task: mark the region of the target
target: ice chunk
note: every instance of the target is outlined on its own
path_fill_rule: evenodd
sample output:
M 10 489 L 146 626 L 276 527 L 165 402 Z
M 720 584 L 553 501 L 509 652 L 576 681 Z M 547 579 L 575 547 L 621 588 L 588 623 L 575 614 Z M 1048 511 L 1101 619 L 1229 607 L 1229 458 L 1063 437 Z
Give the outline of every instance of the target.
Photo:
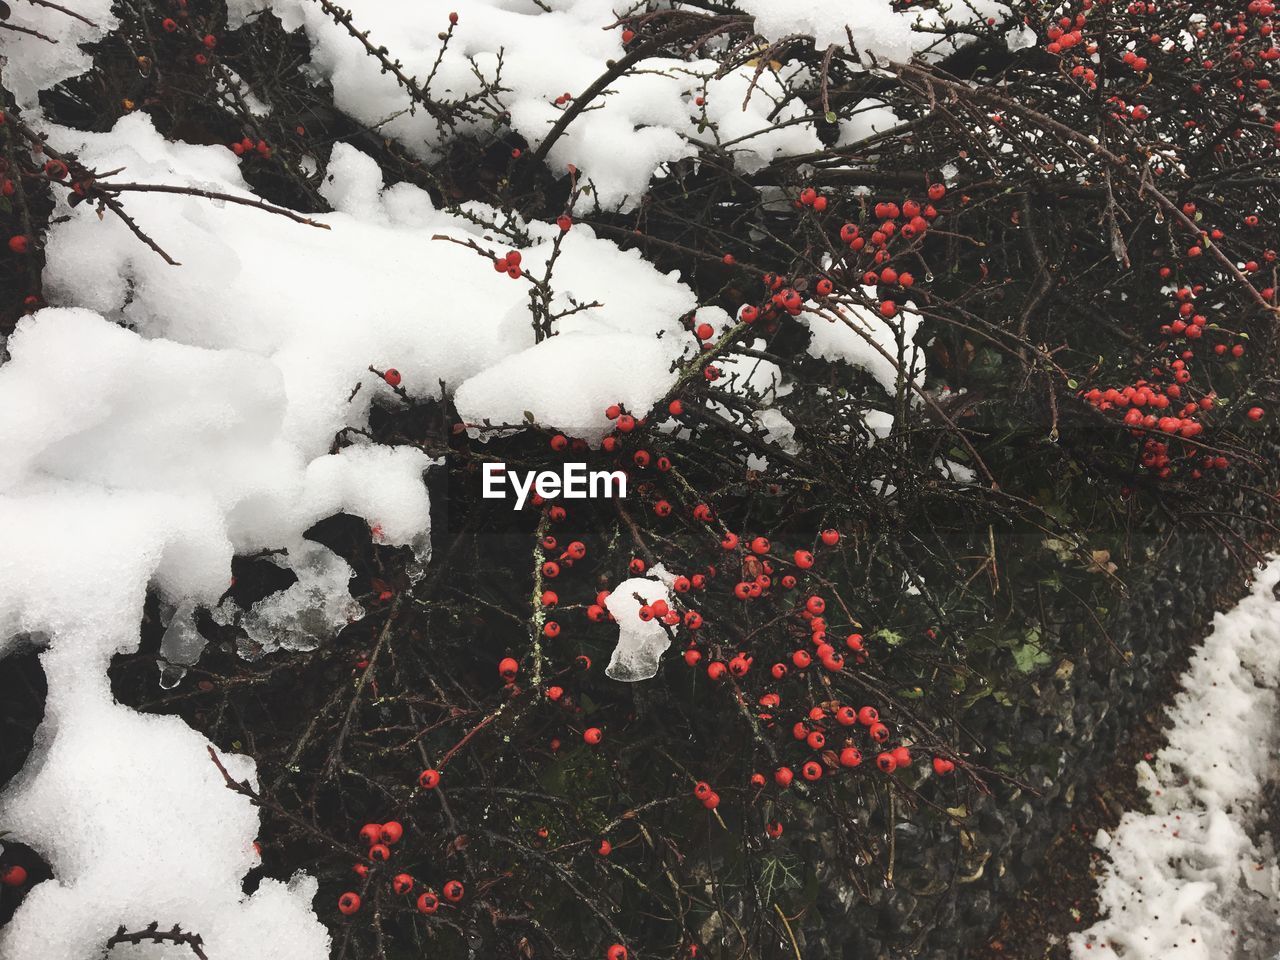
M 641 607 L 660 600 L 670 603 L 670 595 L 666 584 L 662 580 L 651 577 L 636 577 L 623 581 L 610 594 L 606 601 L 607 608 L 619 625 L 619 639 L 606 670 L 606 675 L 615 680 L 633 682 L 649 679 L 656 675 L 661 657 L 671 643 L 668 629 L 657 618 L 646 621 L 640 618 Z
M 288 548 L 284 557 L 272 559 L 293 571 L 298 580 L 287 588 L 267 596 L 244 610 L 230 599 L 214 610 L 215 621 L 238 625 L 247 633 L 251 645 L 242 645 L 242 653 L 256 658 L 279 649 L 302 650 L 312 649 L 331 638 L 345 626 L 363 616 L 363 607 L 350 596 L 347 586 L 354 572 L 343 559 L 323 545 L 304 540 Z
M 184 600 L 174 610 L 161 640 L 160 653 L 161 686 L 167 689 L 178 684 L 186 673 L 186 668 L 197 662 L 206 644 L 205 638 L 200 634 L 194 621 L 195 605 L 191 600 Z

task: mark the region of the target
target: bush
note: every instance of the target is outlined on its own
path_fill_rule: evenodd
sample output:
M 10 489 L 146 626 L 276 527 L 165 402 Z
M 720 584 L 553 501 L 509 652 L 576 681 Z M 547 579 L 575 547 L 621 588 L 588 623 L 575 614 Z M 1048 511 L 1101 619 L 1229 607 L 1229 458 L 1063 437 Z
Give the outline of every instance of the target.
M 1016 720 L 1093 663 L 1130 670 L 1131 645 L 1111 635 L 1131 584 L 1144 586 L 1184 536 L 1220 543 L 1224 568 L 1182 571 L 1187 580 L 1224 581 L 1256 559 L 1254 542 L 1273 506 L 1270 415 L 1275 402 L 1276 118 L 1269 3 L 1079 3 L 936 26 L 937 49 L 912 59 L 793 36 L 759 38 L 746 3 L 640 3 L 618 20 L 627 51 L 567 102 L 545 139 L 530 143 L 503 104 L 521 94 L 496 79 L 462 93 L 414 76 L 349 13 L 320 0 L 352 50 L 394 76 L 416 123 L 388 136 L 325 74 L 335 57 L 267 12 L 230 31 L 220 2 L 120 7 L 120 25 L 92 47 L 93 68 L 44 95 L 49 118 L 99 132 L 140 109 L 168 139 L 230 144 L 261 203 L 313 215 L 327 210 L 324 169 L 334 144 L 351 144 L 486 235 L 474 253 L 520 274 L 502 253 L 540 238 L 528 225 L 561 219 L 560 238 L 587 229 L 682 277 L 698 297 L 683 326 L 699 346 L 676 360 L 671 383 L 643 410 L 616 403 L 598 437 L 565 435 L 562 422 L 468 423 L 447 384 L 435 397 L 406 392 L 393 370 L 364 431 L 343 430 L 332 442 L 412 446 L 434 457 L 432 555 L 382 542 L 363 520 L 341 513 L 306 533 L 347 560 L 364 617 L 331 640 L 256 656 L 235 617 L 197 615 L 209 647 L 177 687 L 156 702 L 154 665 L 166 618 L 153 598 L 139 653 L 116 660 L 115 694 L 140 708 L 176 712 L 218 746 L 253 756 L 259 780 L 226 782 L 263 808 L 263 874 L 315 873 L 338 957 L 604 956 L 612 943 L 644 956 L 820 956 L 839 948 L 823 921 L 891 886 L 936 825 L 949 832 L 951 870 L 912 881 L 947 886 L 973 870 L 974 804 L 1017 805 L 1061 774 L 1062 743 L 1020 741 Z M 707 74 L 688 72 L 697 133 L 637 198 L 547 160 L 623 78 L 708 60 L 743 80 L 772 133 L 808 123 L 821 148 L 742 164 L 726 119 L 708 114 Z M 38 123 L 11 111 L 3 132 L 14 199 L 3 215 L 37 249 L 5 260 L 6 324 L 41 303 L 38 241 L 57 196 L 126 215 L 131 188 L 38 144 Z M 482 465 L 496 459 L 522 471 L 558 471 L 567 460 L 629 474 L 626 498 L 536 502 L 523 510 L 480 497 Z M 558 237 L 545 274 L 529 276 L 530 313 L 538 341 L 588 307 L 557 288 Z M 237 557 L 231 599 L 243 609 L 289 585 L 266 555 Z M 362 825 L 402 823 L 386 864 L 370 859 Z M 466 892 L 426 913 L 416 897 L 457 880 Z M 606 671 L 620 638 L 650 648 Z M 349 917 L 334 909 L 346 891 L 362 898 Z M 391 889 L 397 873 L 414 878 L 409 896 Z M 463 34 L 443 21 L 440 50 Z M 466 311 L 465 289 L 440 309 Z

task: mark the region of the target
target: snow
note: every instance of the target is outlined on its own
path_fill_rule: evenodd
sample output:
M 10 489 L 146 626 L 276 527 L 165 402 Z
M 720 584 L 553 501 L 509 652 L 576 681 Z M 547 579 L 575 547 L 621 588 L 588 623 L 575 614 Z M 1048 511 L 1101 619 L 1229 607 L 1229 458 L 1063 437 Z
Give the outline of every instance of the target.
M 1154 763 L 1142 762 L 1137 770 L 1151 813 L 1129 811 L 1111 835 L 1099 833 L 1097 844 L 1106 851 L 1107 861 L 1097 894 L 1103 918 L 1086 931 L 1070 938 L 1073 960 L 1121 955 L 1128 960 L 1215 960 L 1235 954 L 1233 914 L 1245 903 L 1276 889 L 1278 867 L 1261 853 L 1250 836 L 1263 787 L 1274 771 L 1280 748 L 1280 607 L 1273 592 L 1280 583 L 1280 559 L 1273 559 L 1258 577 L 1249 595 L 1230 611 L 1216 615 L 1212 633 L 1194 655 L 1169 715 L 1172 725 Z
M 798 34 L 813 36 L 816 47 L 823 49 L 831 45 L 848 46 L 851 38 L 853 48 L 863 54 L 882 60 L 904 61 L 937 45 L 946 53 L 954 49 L 949 41 L 939 44 L 939 38 L 925 31 L 942 29 L 948 22 L 971 23 L 992 17 L 1001 22 L 1009 16 L 1009 5 L 993 0 L 969 0 L 961 4 L 942 4 L 937 8 L 922 9 L 914 5 L 899 10 L 888 0 L 737 0 L 737 7 L 754 16 L 757 30 L 773 41 Z
M 913 342 L 921 322 L 919 314 L 907 307 L 900 306 L 897 316 L 887 319 L 873 309 L 857 305 L 838 305 L 825 308 L 823 313 L 804 313 L 801 318 L 810 331 L 811 338 L 808 351 L 812 356 L 831 361 L 838 361 L 866 371 L 890 394 L 896 394 L 900 375 L 922 387 L 925 363 L 923 355 Z M 875 288 L 867 287 L 863 293 L 875 300 Z M 807 307 L 817 309 L 817 304 L 810 302 Z
M 839 135 L 836 146 L 841 147 L 855 145 L 878 133 L 882 133 L 891 129 L 899 123 L 899 119 L 895 112 L 885 103 L 875 98 L 868 98 L 860 104 L 855 112 L 839 121 Z
M 650 679 L 657 674 L 661 657 L 671 644 L 666 628 L 656 619 L 645 621 L 640 618 L 641 607 L 659 600 L 672 604 L 667 584 L 656 576 L 630 578 L 620 583 L 609 595 L 606 601 L 608 612 L 618 623 L 619 639 L 606 670 L 606 675 L 615 680 L 633 682 Z M 654 574 L 663 573 L 655 567 Z
M 402 73 L 457 115 L 448 124 L 415 105 L 402 85 L 316 3 L 301 0 L 233 0 L 230 6 L 232 28 L 269 9 L 290 29 L 303 29 L 312 46 L 312 65 L 333 87 L 336 106 L 384 135 L 397 139 L 420 157 L 432 157 L 452 135 L 488 130 L 495 112 L 506 111 L 511 129 L 536 148 L 570 106 L 556 99 L 581 94 L 626 53 L 612 0 L 485 0 L 460 6 L 458 23 L 450 28 L 444 7 L 405 0 L 349 4 L 356 26 L 400 64 Z M 698 142 L 726 143 L 740 169 L 749 174 L 778 156 L 814 153 L 822 148 L 803 102 L 787 95 L 782 76 L 747 65 L 724 73 L 714 59 L 648 58 L 643 69 L 618 78 L 567 126 L 546 154 L 551 170 L 563 173 L 571 164 L 582 172 L 599 207 L 632 209 L 663 166 L 695 155 Z M 859 0 L 857 19 L 848 23 L 859 51 L 900 60 L 923 51 L 951 52 L 956 45 L 913 27 L 940 28 L 948 16 L 935 10 L 892 11 L 889 0 Z M 773 39 L 805 32 L 815 36 L 819 45 L 845 44 L 849 4 L 844 0 L 739 0 L 738 8 L 755 16 L 757 30 Z M 970 0 L 951 13 L 961 24 L 993 16 L 1003 22 L 1010 10 L 995 0 Z M 499 81 L 502 91 L 486 94 L 486 88 Z
M 66 6 L 84 19 L 25 0 L 14 0 L 8 6 L 12 12 L 4 22 L 9 26 L 37 32 L 43 37 L 0 29 L 0 54 L 3 58 L 5 86 L 14 96 L 19 109 L 37 106 L 39 92 L 85 71 L 93 60 L 79 45 L 96 41 L 119 22 L 112 14 L 112 0 L 79 0 Z
M 471 419 L 520 422 L 524 408 L 585 437 L 604 434 L 606 405 L 620 399 L 639 411 L 664 394 L 675 378 L 671 361 L 696 346 L 679 321 L 697 305 L 686 285 L 579 226 L 563 237 L 551 280 L 551 312 L 599 303 L 549 324 L 556 336 L 536 344 L 527 283 L 495 273 L 490 259 L 443 236 L 503 254 L 510 243 L 470 221 L 434 209 L 426 192 L 403 184 L 385 188 L 375 165 L 352 148 L 335 149 L 325 190 L 335 207 L 323 230 L 237 204 L 170 195 L 129 194 L 130 215 L 182 266 L 169 266 L 113 217 L 63 206 L 49 235 L 45 291 L 52 306 L 24 319 L 6 345 L 12 359 L 0 368 L 0 513 L 6 548 L 0 559 L 0 656 L 31 638 L 43 645 L 49 707 L 27 765 L 0 796 L 0 822 L 49 861 L 55 878 L 33 889 L 0 935 L 0 955 L 76 960 L 95 954 L 115 928 L 177 923 L 204 936 L 210 955 L 318 960 L 327 955 L 327 934 L 312 910 L 315 881 L 265 882 L 247 898 L 240 885 L 254 858 L 258 811 L 223 784 L 200 736 L 176 718 L 142 716 L 112 701 L 106 673 L 112 655 L 137 649 L 145 593 L 155 589 L 172 617 L 164 646 L 167 684 L 199 655 L 191 617 L 198 604 L 246 630 L 245 655 L 320 644 L 361 612 L 346 587 L 352 570 L 332 552 L 301 537 L 316 521 L 340 511 L 365 518 L 382 542 L 429 554 L 429 503 L 422 476 L 433 460 L 414 447 L 381 448 L 363 440 L 329 453 L 338 431 L 366 426 L 372 405 L 401 402 L 368 366 L 399 368 L 409 397 L 439 397 L 444 385 Z M 102 170 L 123 166 L 134 182 L 181 184 L 250 198 L 230 150 L 165 142 L 141 113 L 98 135 L 46 126 L 51 143 Z M 245 610 L 220 600 L 230 583 L 232 555 L 281 550 L 299 582 Z M 554 224 L 529 224 L 523 263 L 540 277 L 560 235 Z M 235 777 L 254 777 L 251 760 L 225 756 Z M 496 220 L 495 211 L 472 204 L 471 215 Z M 154 830 L 177 817 L 181 830 Z

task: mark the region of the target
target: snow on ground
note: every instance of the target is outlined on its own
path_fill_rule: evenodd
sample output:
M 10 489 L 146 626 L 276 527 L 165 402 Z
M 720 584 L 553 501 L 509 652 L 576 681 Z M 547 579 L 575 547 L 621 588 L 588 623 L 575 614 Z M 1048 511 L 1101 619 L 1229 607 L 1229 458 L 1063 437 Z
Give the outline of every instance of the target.
M 1216 616 L 1211 634 L 1193 657 L 1170 715 L 1172 726 L 1153 764 L 1139 764 L 1139 780 L 1147 794 L 1151 813 L 1126 812 L 1113 836 L 1100 833 L 1098 841 L 1108 860 L 1097 892 L 1104 919 L 1071 939 L 1072 960 L 1113 956 L 1134 960 L 1222 960 L 1235 956 L 1270 956 L 1280 944 L 1280 870 L 1268 843 L 1260 849 L 1255 841 L 1264 785 L 1276 777 L 1280 748 L 1280 601 L 1280 559 L 1275 559 L 1260 574 L 1249 595 L 1231 610 Z M 1241 931 L 1248 929 L 1254 942 L 1242 944 Z

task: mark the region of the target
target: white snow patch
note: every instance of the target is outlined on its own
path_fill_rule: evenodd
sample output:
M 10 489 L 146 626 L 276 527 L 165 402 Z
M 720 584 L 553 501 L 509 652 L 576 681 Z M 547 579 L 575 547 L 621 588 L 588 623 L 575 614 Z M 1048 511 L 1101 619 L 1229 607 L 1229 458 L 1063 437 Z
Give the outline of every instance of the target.
M 1257 883 L 1253 875 L 1266 867 L 1248 833 L 1260 793 L 1275 760 L 1280 706 L 1280 606 L 1272 593 L 1280 579 L 1280 559 L 1273 560 L 1258 577 L 1249 595 L 1230 611 L 1216 615 L 1212 632 L 1193 657 L 1170 713 L 1172 727 L 1153 764 L 1139 763 L 1139 783 L 1147 794 L 1152 813 L 1127 812 L 1106 844 L 1108 862 L 1097 894 L 1104 917 L 1085 932 L 1071 935 L 1072 960 L 1122 955 L 1127 960 L 1218 960 L 1235 954 L 1230 915 L 1240 897 Z
M 942 29 L 949 23 L 969 25 L 993 18 L 998 22 L 1010 16 L 1009 5 L 995 0 L 971 0 L 958 4 L 945 4 L 924 9 L 914 5 L 899 10 L 886 0 L 737 0 L 737 7 L 755 17 L 756 29 L 768 38 L 776 40 L 797 34 L 813 36 L 817 48 L 823 49 L 831 45 L 848 46 L 851 38 L 855 50 L 883 60 L 902 61 L 927 52 L 936 56 L 952 52 L 957 44 L 928 31 Z
M 657 674 L 661 657 L 671 644 L 666 628 L 656 618 L 645 622 L 640 617 L 641 607 L 659 600 L 672 603 L 667 585 L 661 580 L 651 576 L 629 578 L 613 589 L 606 601 L 608 611 L 618 623 L 619 639 L 606 670 L 606 675 L 615 680 L 634 682 L 649 679 Z
M 41 6 L 26 0 L 14 0 L 9 5 L 12 13 L 4 23 L 14 29 L 0 30 L 0 59 L 3 63 L 5 85 L 13 94 L 19 108 L 37 108 L 39 92 L 88 70 L 93 60 L 78 45 L 100 39 L 106 31 L 115 27 L 119 21 L 112 15 L 112 0 L 75 0 L 62 5 L 85 19 L 80 19 L 50 6 Z
M 831 361 L 840 361 L 869 372 L 888 393 L 896 394 L 899 375 L 922 386 L 925 364 L 922 352 L 912 343 L 921 323 L 921 316 L 909 307 L 899 306 L 898 315 L 886 319 L 875 310 L 857 305 L 837 305 L 829 308 L 827 314 L 807 313 L 800 316 L 812 335 L 808 351 L 813 356 Z M 863 288 L 868 296 L 875 298 L 875 288 Z

